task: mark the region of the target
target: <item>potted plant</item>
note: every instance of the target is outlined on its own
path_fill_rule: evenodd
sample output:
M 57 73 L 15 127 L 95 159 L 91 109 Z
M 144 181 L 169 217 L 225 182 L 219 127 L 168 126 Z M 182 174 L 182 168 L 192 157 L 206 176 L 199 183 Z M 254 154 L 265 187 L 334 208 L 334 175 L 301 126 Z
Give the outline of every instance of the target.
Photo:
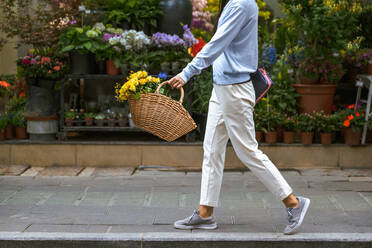
M 101 113 L 98 114 L 94 117 L 96 126 L 104 126 L 104 123 L 106 118 L 105 114 Z
M 16 138 L 19 139 L 27 139 L 28 137 L 26 128 L 27 122 L 23 114 L 25 113 L 21 112 L 16 113 L 15 116 L 15 128 Z
M 63 32 L 60 38 L 60 44 L 62 48 L 62 52 L 68 52 L 70 56 L 71 70 L 71 74 L 92 74 L 94 71 L 94 60 L 95 62 L 94 54 L 99 46 L 100 47 L 102 37 L 100 36 L 101 32 L 98 28 L 93 28 L 92 30 L 90 26 L 86 26 L 80 27 L 72 26 Z
M 108 126 L 113 127 L 116 125 L 116 114 L 114 113 L 109 113 L 111 114 L 107 114 Z
M 290 144 L 294 143 L 295 138 L 296 134 L 295 129 L 297 120 L 295 116 L 287 116 L 283 118 L 281 125 L 284 129 L 283 136 L 283 142 L 286 144 Z
M 330 60 L 334 60 L 333 65 L 341 61 L 340 51 L 344 49 L 348 41 L 354 37 L 353 31 L 358 29 L 359 24 L 356 16 L 363 10 L 360 2 L 357 3 L 352 1 L 338 2 L 334 4 L 330 4 L 326 1 L 301 1 L 281 0 L 282 7 L 286 10 L 284 19 L 285 23 L 291 25 L 294 31 L 290 33 L 296 36 L 302 49 L 299 58 L 300 62 L 314 59 L 316 63 L 312 63 L 315 68 L 315 74 L 323 73 L 319 62 Z M 296 91 L 300 94 L 299 103 L 301 112 L 306 113 L 324 110 L 327 114 L 331 113 L 336 84 L 329 82 L 325 82 L 321 84 L 307 84 L 299 83 L 295 84 Z
M 65 112 L 65 115 L 64 115 L 66 126 L 73 126 L 73 120 L 75 119 L 76 115 L 76 113 L 72 111 Z
M 265 134 L 265 142 L 269 144 L 273 144 L 277 143 L 277 126 L 278 128 L 280 121 L 281 123 L 281 116 L 280 114 L 272 110 L 270 111 L 263 112 L 262 118 L 263 126 L 263 130 Z
M 360 108 L 358 108 L 354 104 L 346 107 L 345 109 L 340 111 L 339 114 L 342 122 L 344 136 L 345 144 L 352 145 L 356 145 L 360 144 L 361 138 L 361 129 L 363 128 L 365 121 L 365 110 Z
M 326 145 L 330 145 L 332 142 L 332 138 L 334 133 L 340 130 L 340 123 L 339 114 L 337 113 L 329 115 L 330 114 L 325 114 L 323 110 L 319 112 L 315 113 L 314 118 L 315 116 L 315 121 L 317 124 L 317 130 L 320 134 L 320 136 L 321 144 Z
M 16 117 L 15 112 L 11 111 L 9 111 L 6 113 L 7 121 L 7 126 L 5 130 L 5 138 L 8 139 L 12 139 L 14 138 L 15 130 L 15 126 L 17 125 L 17 121 Z
M 305 145 L 307 145 L 312 144 L 313 140 L 315 127 L 316 125 L 313 114 L 303 113 L 299 115 L 298 118 L 296 125 L 296 129 L 300 132 L 301 139 L 301 143 Z
M 255 131 L 255 136 L 258 143 L 261 143 L 263 140 L 263 136 L 265 128 L 263 127 L 262 116 L 260 112 L 259 111 L 255 111 L 254 113 Z
M 124 127 L 128 126 L 128 117 L 122 113 L 119 113 L 118 115 L 119 125 L 120 127 Z
M 5 139 L 5 130 L 8 124 L 8 120 L 6 115 L 5 113 L 1 113 L 0 116 L 0 141 L 4 141 Z
M 84 115 L 85 125 L 88 126 L 92 126 L 93 124 L 93 120 L 95 116 L 95 113 L 91 112 L 86 113 Z
M 200 137 L 202 141 L 204 139 L 208 113 L 209 101 L 211 97 L 213 87 L 212 78 L 212 72 L 209 70 L 204 70 L 200 75 L 196 76 L 192 84 L 193 100 L 192 106 L 193 112 L 195 116 L 199 121 L 199 125 Z

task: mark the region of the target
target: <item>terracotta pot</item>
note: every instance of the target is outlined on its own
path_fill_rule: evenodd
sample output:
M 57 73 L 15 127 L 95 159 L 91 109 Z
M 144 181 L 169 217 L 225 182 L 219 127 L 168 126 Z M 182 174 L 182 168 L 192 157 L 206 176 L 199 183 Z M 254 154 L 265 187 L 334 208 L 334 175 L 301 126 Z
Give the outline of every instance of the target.
M 332 135 L 334 134 L 330 133 L 320 133 L 320 138 L 322 146 L 323 145 L 330 145 L 332 142 Z
M 108 126 L 114 127 L 116 123 L 115 124 L 115 119 L 108 119 Z
M 276 129 L 277 133 L 277 142 L 283 142 L 283 137 L 284 129 L 281 127 L 279 127 Z
M 85 125 L 88 126 L 92 126 L 93 124 L 93 118 L 85 118 Z
M 263 132 L 261 131 L 255 131 L 255 136 L 258 143 L 261 143 L 263 139 Z
M 73 123 L 71 118 L 66 118 L 65 121 L 66 126 L 73 126 Z
M 19 139 L 27 139 L 28 137 L 27 130 L 26 132 L 26 127 L 17 127 L 15 128 L 16 130 L 16 138 Z
M 284 131 L 283 136 L 283 142 L 286 144 L 293 144 L 295 139 L 296 132 L 292 131 Z
M 318 84 L 312 85 L 308 84 L 294 84 L 297 93 L 300 94 L 299 103 L 300 113 L 311 113 L 314 111 L 318 112 L 322 110 L 327 114 L 330 114 L 332 110 L 333 101 L 336 88 L 336 84 Z
M 128 119 L 126 118 L 123 118 L 119 119 L 119 125 L 120 127 L 124 127 L 128 126 Z
M 12 126 L 7 126 L 5 130 L 5 139 L 13 139 L 14 137 L 14 127 Z
M 367 68 L 367 73 L 368 75 L 372 75 L 372 63 L 368 63 Z
M 270 131 L 266 133 L 265 134 L 265 142 L 269 144 L 276 144 L 277 142 L 277 132 L 275 131 Z
M 4 141 L 5 139 L 5 130 L 1 130 L 0 133 L 0 141 Z
M 107 60 L 106 63 L 106 70 L 107 74 L 112 75 L 119 75 L 120 73 L 120 68 L 116 67 L 113 60 Z
M 314 135 L 314 132 L 301 132 L 301 143 L 305 145 L 309 145 L 312 144 Z
M 96 119 L 95 122 L 96 126 L 104 126 L 104 121 L 106 120 L 100 120 Z
M 354 132 L 351 128 L 348 128 L 344 129 L 344 136 L 345 144 L 350 145 L 359 145 L 361 141 L 361 130 L 357 131 L 359 132 Z

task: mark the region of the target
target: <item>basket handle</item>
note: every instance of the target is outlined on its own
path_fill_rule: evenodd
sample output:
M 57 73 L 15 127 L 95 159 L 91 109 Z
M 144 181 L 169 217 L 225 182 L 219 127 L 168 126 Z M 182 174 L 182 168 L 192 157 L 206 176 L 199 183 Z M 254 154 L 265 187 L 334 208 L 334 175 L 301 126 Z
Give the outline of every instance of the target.
M 184 98 L 184 91 L 182 87 L 180 89 L 179 87 L 180 93 L 180 97 L 179 101 L 182 105 Z M 156 90 L 155 93 L 159 94 L 159 92 L 160 88 L 166 84 L 170 83 L 168 82 L 170 81 L 165 81 L 160 84 L 159 85 Z

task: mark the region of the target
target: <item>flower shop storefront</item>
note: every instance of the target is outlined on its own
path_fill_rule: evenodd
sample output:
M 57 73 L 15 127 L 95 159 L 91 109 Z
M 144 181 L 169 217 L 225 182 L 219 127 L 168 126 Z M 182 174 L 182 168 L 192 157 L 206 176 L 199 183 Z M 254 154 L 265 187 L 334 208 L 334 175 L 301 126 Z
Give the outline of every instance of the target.
M 2 22 L 1 31 L 9 37 L 19 35 L 19 45 L 32 47 L 17 60 L 17 73 L 13 75 L 0 75 L 1 104 L 0 129 L 0 146 L 1 162 L 5 164 L 25 164 L 35 166 L 127 166 L 131 167 L 160 165 L 178 169 L 200 169 L 203 151 L 202 144 L 205 131 L 209 100 L 213 87 L 212 71 L 209 67 L 193 78 L 184 88 L 185 96 L 182 105 L 191 115 L 197 125 L 196 129 L 174 141 L 169 143 L 137 127 L 132 117 L 128 99 L 139 100 L 142 95 L 155 92 L 159 84 L 178 74 L 198 53 L 213 35 L 219 12 L 219 0 L 168 0 L 114 1 L 55 1 L 39 0 L 34 8 L 36 15 L 28 12 L 29 5 L 0 0 L 0 7 L 4 10 L 17 9 L 24 12 L 27 18 L 18 19 L 15 12 L 9 11 Z M 270 91 L 255 107 L 256 138 L 262 149 L 280 168 L 313 167 L 372 167 L 372 122 L 364 101 L 356 102 L 357 84 L 357 75 L 372 75 L 372 42 L 369 28 L 372 24 L 372 7 L 362 1 L 279 1 L 282 7 L 283 17 L 277 19 L 266 3 L 259 0 L 259 66 L 266 68 L 276 85 Z M 244 168 L 229 144 L 226 165 L 226 169 L 240 169 Z M 159 93 L 178 101 L 180 92 L 165 85 Z M 366 144 L 361 144 L 362 129 L 367 124 Z M 362 90 L 361 99 L 367 98 L 367 90 Z

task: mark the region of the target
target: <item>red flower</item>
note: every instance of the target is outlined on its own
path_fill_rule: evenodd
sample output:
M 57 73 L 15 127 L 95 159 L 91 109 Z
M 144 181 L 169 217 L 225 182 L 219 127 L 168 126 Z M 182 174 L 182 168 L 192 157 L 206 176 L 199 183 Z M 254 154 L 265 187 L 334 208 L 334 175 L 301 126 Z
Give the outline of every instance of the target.
M 48 57 L 42 57 L 41 59 L 41 63 L 50 63 L 51 61 L 52 60 Z
M 56 71 L 59 71 L 60 70 L 60 66 L 55 66 L 52 68 Z
M 346 127 L 349 127 L 350 125 L 350 121 L 349 120 L 345 120 L 343 124 L 345 128 Z
M 356 112 L 356 116 L 359 117 L 360 117 L 360 116 L 359 112 Z
M 200 36 L 198 39 L 199 42 L 198 43 L 193 45 L 191 49 L 189 49 L 189 52 L 192 57 L 195 57 L 202 49 L 206 44 Z
M 3 88 L 7 88 L 11 85 L 7 82 L 5 81 L 0 81 L 0 86 L 5 87 Z
M 355 118 L 354 117 L 352 114 L 348 116 L 347 119 L 347 120 L 351 120 Z
M 355 104 L 352 104 L 347 107 L 349 109 L 353 109 L 355 106 Z

